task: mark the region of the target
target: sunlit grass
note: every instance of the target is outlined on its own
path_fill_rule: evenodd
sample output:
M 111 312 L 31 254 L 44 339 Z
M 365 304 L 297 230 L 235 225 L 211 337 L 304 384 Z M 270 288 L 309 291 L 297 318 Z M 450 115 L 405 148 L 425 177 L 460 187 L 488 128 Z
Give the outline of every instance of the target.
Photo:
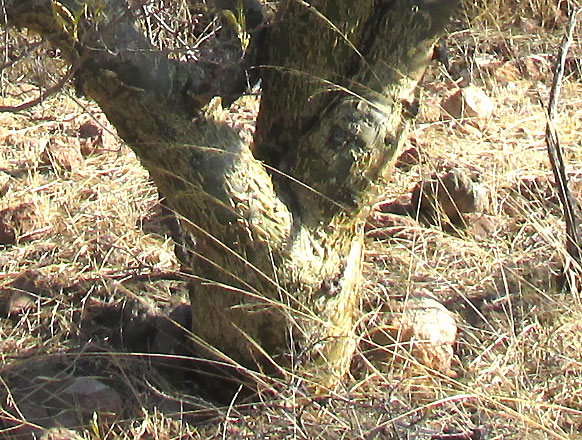
M 1 397 L 6 403 L 26 385 L 37 391 L 48 377 L 60 379 L 74 374 L 99 377 L 122 395 L 128 408 L 114 421 L 93 420 L 78 431 L 85 438 L 382 438 L 436 438 L 444 432 L 465 433 L 472 438 L 577 438 L 582 427 L 582 311 L 579 295 L 557 292 L 554 278 L 565 262 L 564 226 L 556 200 L 519 193 L 521 183 L 534 181 L 541 194 L 552 195 L 551 174 L 544 144 L 545 117 L 543 107 L 551 78 L 551 64 L 561 33 L 551 31 L 551 7 L 542 1 L 475 4 L 468 10 L 475 18 L 473 30 L 454 28 L 449 39 L 452 72 L 433 64 L 425 80 L 424 103 L 407 145 L 419 149 L 421 161 L 406 171 L 395 170 L 380 189 L 386 200 L 407 196 L 419 179 L 457 167 L 467 171 L 488 190 L 488 203 L 484 213 L 492 228 L 480 236 L 471 229 L 450 233 L 402 218 L 402 228 L 379 239 L 368 239 L 364 303 L 358 321 L 359 348 L 351 370 L 336 392 L 314 398 L 293 373 L 288 384 L 250 371 L 260 385 L 259 395 L 247 402 L 242 391 L 229 402 L 218 403 L 199 391 L 189 375 L 166 375 L 162 361 L 180 368 L 191 354 L 153 354 L 135 329 L 147 316 L 162 316 L 188 300 L 181 274 L 160 216 L 157 192 L 133 154 L 123 145 L 86 157 L 80 169 L 58 171 L 40 165 L 42 141 L 58 134 L 70 139 L 77 137 L 80 124 L 97 115 L 98 123 L 110 127 L 94 106 L 66 91 L 24 115 L 3 114 L 0 144 L 0 166 L 8 172 L 9 188 L 1 201 L 1 209 L 25 202 L 34 204 L 40 224 L 51 228 L 43 237 L 0 250 L 0 302 L 7 311 L 11 300 L 24 291 L 33 303 L 25 312 L 0 321 Z M 460 332 L 455 350 L 454 377 L 429 370 L 411 356 L 408 345 L 392 340 L 380 345 L 371 336 L 375 330 L 389 328 L 399 301 L 426 288 L 456 315 Z M 493 118 L 475 125 L 442 119 L 439 102 L 467 68 L 472 81 L 496 101 Z M 578 136 L 582 120 L 579 78 L 574 70 L 564 85 L 559 127 L 575 191 L 582 193 L 582 148 Z M 252 138 L 258 99 L 248 96 L 234 105 L 227 119 L 247 142 Z M 534 37 L 518 27 L 517 17 L 536 19 L 541 30 Z M 140 348 L 123 352 L 115 335 L 120 329 L 139 340 L 121 343 Z M 518 75 L 509 80 L 498 72 L 517 67 Z M 526 59 L 533 59 L 539 69 L 534 71 Z

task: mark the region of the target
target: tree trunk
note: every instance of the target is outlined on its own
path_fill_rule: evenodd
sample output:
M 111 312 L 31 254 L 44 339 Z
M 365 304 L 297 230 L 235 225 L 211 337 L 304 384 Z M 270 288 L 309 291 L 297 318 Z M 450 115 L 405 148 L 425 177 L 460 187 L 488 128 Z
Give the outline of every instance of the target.
M 193 275 L 191 294 L 194 334 L 213 357 L 232 359 L 243 366 L 272 372 L 303 364 L 302 373 L 322 386 L 330 386 L 347 370 L 354 347 L 353 326 L 359 300 L 364 247 L 363 227 L 373 195 L 373 184 L 386 170 L 406 132 L 407 118 L 414 112 L 416 87 L 431 57 L 432 47 L 456 4 L 456 0 L 323 0 L 315 1 L 281 0 L 272 24 L 253 37 L 252 47 L 244 58 L 240 47 L 217 44 L 197 63 L 179 63 L 152 49 L 135 25 L 131 8 L 124 0 L 102 0 L 98 11 L 88 7 L 76 24 L 70 19 L 82 8 L 76 0 L 5 0 L 9 25 L 31 28 L 61 48 L 75 70 L 77 85 L 102 108 L 123 139 L 133 149 L 195 242 L 189 267 Z M 205 107 L 215 95 L 229 102 L 244 92 L 246 68 L 261 64 L 263 94 L 255 142 L 252 150 L 224 123 L 214 119 Z

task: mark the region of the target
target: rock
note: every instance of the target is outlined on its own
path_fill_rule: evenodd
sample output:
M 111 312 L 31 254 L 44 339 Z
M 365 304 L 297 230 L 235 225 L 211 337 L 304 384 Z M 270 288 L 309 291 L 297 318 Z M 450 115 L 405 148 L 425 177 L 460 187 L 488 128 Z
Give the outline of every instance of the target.
M 82 168 L 84 161 L 81 151 L 79 141 L 77 138 L 61 136 L 55 136 L 49 141 L 40 158 L 42 164 L 48 165 L 69 171 L 77 171 Z
M 381 213 L 393 214 L 402 215 L 413 215 L 410 195 L 408 195 L 399 197 L 389 200 L 385 200 L 378 203 L 374 205 L 372 214 L 371 215 L 371 220 L 372 222 L 374 214 Z
M 522 70 L 525 74 L 530 80 L 543 81 L 552 75 L 552 66 L 550 62 L 545 57 L 534 55 L 526 57 L 522 60 Z M 565 75 L 570 75 L 567 71 Z M 573 58 L 577 61 L 579 58 Z
M 401 314 L 393 320 L 392 326 L 397 330 L 398 342 L 409 342 L 413 356 L 425 366 L 451 376 L 457 375 L 451 369 L 454 352 L 453 345 L 456 341 L 457 329 L 455 318 L 443 305 L 426 293 L 412 294 L 403 306 Z
M 579 80 L 582 74 L 582 66 L 581 61 L 579 56 L 569 56 L 565 58 L 564 71 L 565 76 L 569 76 L 571 80 L 574 79 Z
M 453 169 L 440 178 L 433 177 L 429 180 L 418 183 L 413 190 L 411 204 L 413 213 L 417 212 L 421 218 L 431 224 L 438 224 L 441 220 L 449 221 L 454 225 L 463 225 L 461 214 L 483 210 L 486 203 L 486 192 L 481 186 L 473 182 L 466 173 L 458 169 Z
M 505 62 L 498 60 L 494 60 L 483 66 L 483 70 L 490 74 L 500 85 L 508 85 L 523 80 L 544 81 L 551 73 L 551 66 L 547 56 L 534 55 L 522 57 Z
M 404 357 L 395 353 L 395 346 L 407 349 L 423 365 L 453 377 L 457 374 L 451 369 L 454 353 L 453 346 L 456 342 L 457 330 L 456 320 L 448 310 L 427 292 L 419 292 L 410 295 L 404 302 L 394 300 L 391 305 L 383 306 L 377 317 L 377 322 L 368 332 L 367 338 L 362 340 L 362 351 L 367 359 L 374 362 L 390 362 L 396 359 Z
M 89 422 L 96 413 L 100 424 L 108 424 L 118 419 L 123 408 L 121 397 L 114 389 L 91 377 L 62 378 L 62 366 L 45 360 L 33 365 L 29 369 L 25 367 L 3 377 L 10 385 L 11 399 L 3 399 L 7 403 L 3 408 L 10 416 L 3 420 L 9 428 L 15 432 L 15 438 L 36 438 L 57 439 L 76 439 L 68 429 L 73 429 Z
M 366 236 L 378 240 L 384 240 L 393 237 L 399 237 L 418 230 L 420 226 L 418 222 L 412 218 L 400 214 L 380 212 L 373 212 L 369 217 L 365 227 Z M 408 215 L 408 212 L 403 213 Z
M 473 86 L 469 86 L 464 88 L 459 88 L 444 98 L 441 103 L 441 107 L 444 111 L 444 116 L 447 118 L 452 117 L 456 119 L 471 118 L 481 120 L 491 118 L 495 106 L 493 100 L 480 88 Z
M 85 156 L 101 153 L 115 149 L 118 144 L 114 134 L 111 132 L 111 128 L 104 128 L 106 124 L 100 124 L 99 122 L 87 121 L 80 126 L 78 130 L 80 139 L 80 147 L 81 153 Z
M 520 179 L 513 185 L 505 189 L 501 194 L 505 193 L 500 201 L 501 210 L 511 217 L 521 217 L 525 214 L 524 206 L 534 204 L 541 206 L 550 211 L 554 211 L 557 213 L 561 213 L 560 201 L 556 189 L 556 185 L 554 179 L 549 176 L 544 175 L 540 176 L 527 176 Z
M 80 415 L 86 417 L 90 417 L 95 412 L 99 413 L 101 419 L 110 420 L 114 420 L 120 413 L 123 407 L 121 398 L 117 392 L 110 387 L 99 381 L 91 377 L 76 377 L 72 381 L 62 392 L 59 398 L 70 404 L 71 410 L 76 416 Z M 69 421 L 71 415 L 64 411 L 58 415 L 63 418 L 62 422 Z M 69 423 L 61 423 L 66 426 Z
M 418 148 L 414 146 L 412 146 L 403 151 L 397 159 L 395 163 L 396 168 L 405 170 L 409 170 L 413 166 L 420 163 L 420 154 Z
M 45 431 L 40 440 L 83 440 L 83 437 L 79 436 L 76 432 L 65 428 L 59 427 L 61 428 L 53 428 Z
M 31 203 L 21 203 L 17 205 L 10 206 L 0 211 L 0 244 L 5 245 L 12 245 L 31 240 L 47 234 L 50 228 L 42 227 L 41 218 L 35 205 Z
M 9 318 L 16 317 L 34 308 L 35 306 L 35 297 L 31 294 L 27 292 L 14 292 L 11 296 L 6 308 L 6 313 Z
M 466 233 L 478 241 L 482 241 L 495 238 L 500 232 L 506 228 L 506 223 L 502 221 L 499 217 L 482 214 L 471 213 L 464 216 L 464 222 L 467 226 Z
M 520 17 L 517 19 L 517 23 L 522 31 L 532 34 L 536 34 L 541 31 L 540 30 L 540 23 L 536 20 L 532 18 Z
M 101 135 L 103 131 L 102 127 L 101 127 L 92 121 L 88 121 L 80 125 L 78 130 L 79 134 L 79 137 L 86 139 L 89 138 L 93 138 L 97 137 Z
M 521 78 L 522 74 L 514 61 L 508 61 L 493 69 L 492 70 L 493 76 L 498 83 L 504 85 L 508 83 L 514 82 Z

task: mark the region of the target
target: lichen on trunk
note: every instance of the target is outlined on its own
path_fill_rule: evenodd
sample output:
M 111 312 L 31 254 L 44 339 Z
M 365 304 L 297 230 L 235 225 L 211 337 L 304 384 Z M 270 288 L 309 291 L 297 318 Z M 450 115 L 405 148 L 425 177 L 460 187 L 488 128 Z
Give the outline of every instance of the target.
M 347 369 L 354 347 L 353 329 L 359 301 L 364 250 L 363 228 L 377 179 L 386 169 L 405 135 L 410 107 L 434 42 L 456 4 L 456 0 L 318 0 L 311 1 L 281 0 L 276 17 L 264 32 L 243 58 L 241 49 L 217 44 L 212 58 L 182 64 L 153 49 L 137 28 L 126 0 L 101 0 L 98 21 L 91 21 L 93 14 L 83 13 L 74 33 L 53 13 L 54 0 L 5 0 L 9 24 L 32 28 L 62 49 L 75 68 L 78 88 L 98 103 L 140 160 L 195 242 L 188 265 L 193 279 L 191 293 L 194 332 L 207 354 L 255 369 L 283 373 L 288 367 L 301 365 L 305 379 L 324 387 L 332 386 Z M 232 129 L 203 110 L 215 95 L 230 101 L 244 92 L 247 68 L 259 65 L 263 83 L 263 95 L 254 146 L 245 145 Z M 73 17 L 81 6 L 74 0 L 62 0 L 57 4 L 71 11 Z M 232 50 L 225 57 L 217 53 Z

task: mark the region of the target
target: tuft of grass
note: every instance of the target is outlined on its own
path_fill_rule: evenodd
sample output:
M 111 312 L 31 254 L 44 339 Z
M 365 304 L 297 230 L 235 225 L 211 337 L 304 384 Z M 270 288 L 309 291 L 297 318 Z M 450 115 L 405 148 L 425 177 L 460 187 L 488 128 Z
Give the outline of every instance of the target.
M 463 0 L 462 5 L 462 10 L 472 22 L 483 23 L 494 27 L 504 23 L 515 23 L 519 24 L 522 20 L 533 20 L 538 22 L 542 26 L 551 28 L 564 22 L 565 13 L 568 13 L 568 2 L 556 0 L 481 0 L 473 1 Z
M 94 376 L 124 397 L 124 410 L 113 419 L 89 417 L 76 428 L 78 434 L 88 439 L 222 438 L 445 438 L 446 433 L 473 438 L 533 439 L 577 438 L 582 427 L 582 309 L 579 293 L 566 295 L 556 290 L 553 277 L 565 262 L 564 226 L 552 183 L 544 142 L 545 114 L 540 102 L 547 99 L 553 55 L 561 34 L 541 28 L 551 21 L 545 0 L 466 4 L 476 27 L 450 31 L 451 71 L 434 64 L 426 75 L 423 106 L 406 147 L 418 149 L 421 160 L 405 171 L 396 168 L 379 190 L 387 200 L 407 197 L 418 180 L 456 168 L 464 169 L 487 189 L 488 203 L 482 216 L 488 228 L 444 232 L 438 225 L 429 227 L 406 217 L 394 217 L 395 227 L 387 228 L 381 239 L 368 238 L 364 303 L 358 325 L 359 349 L 350 373 L 337 391 L 315 398 L 295 380 L 284 383 L 262 376 L 264 390 L 250 400 L 242 391 L 227 403 L 214 401 L 190 372 L 192 353 L 154 351 L 153 324 L 187 300 L 184 283 L 164 226 L 156 190 L 131 152 L 118 141 L 84 159 L 82 165 L 69 171 L 41 159 L 45 142 L 57 137 L 73 144 L 78 141 L 80 125 L 88 121 L 114 131 L 95 106 L 66 90 L 21 114 L 0 114 L 0 183 L 7 189 L 0 202 L 0 210 L 22 203 L 33 204 L 39 225 L 49 227 L 41 237 L 0 248 L 0 398 L 0 431 L 5 438 L 18 438 L 22 429 L 35 428 L 34 407 L 43 405 L 47 384 L 75 376 Z M 411 356 L 408 345 L 389 338 L 380 346 L 371 335 L 388 327 L 399 303 L 413 292 L 428 290 L 454 313 L 460 326 L 452 377 L 427 369 Z M 580 73 L 574 64 L 563 86 L 559 130 L 575 192 L 582 196 L 582 146 L 577 137 L 582 123 Z M 497 102 L 493 117 L 487 121 L 455 121 L 441 115 L 439 103 L 461 77 L 484 90 Z M 250 141 L 258 108 L 256 97 L 246 97 L 234 104 L 225 119 Z M 40 77 L 22 77 L 19 66 L 5 84 L 5 103 L 15 103 L 34 95 Z M 12 299 L 24 293 L 30 300 L 27 309 L 6 317 Z M 532 34 L 514 24 L 518 16 L 536 19 L 541 32 Z M 58 62 L 45 73 L 48 80 L 63 68 Z M 574 48 L 573 60 L 580 56 L 580 46 Z M 35 53 L 34 58 L 44 60 L 46 55 Z

